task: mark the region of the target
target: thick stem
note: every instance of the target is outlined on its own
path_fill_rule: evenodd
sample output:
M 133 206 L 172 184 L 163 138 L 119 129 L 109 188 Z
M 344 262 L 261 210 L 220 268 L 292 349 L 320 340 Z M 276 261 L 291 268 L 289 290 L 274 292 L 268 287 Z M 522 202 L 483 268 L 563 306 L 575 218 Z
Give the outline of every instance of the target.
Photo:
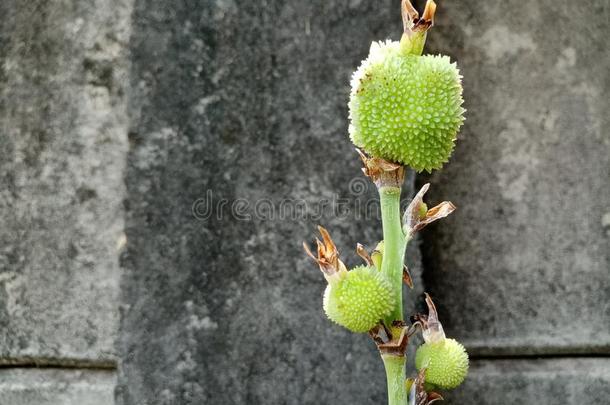
M 400 203 L 401 183 L 397 186 L 389 185 L 379 187 L 384 242 L 383 255 L 381 270 L 391 282 L 396 295 L 396 306 L 388 318 L 384 320 L 389 327 L 394 320 L 403 321 L 402 276 L 405 250 L 408 241 L 403 232 L 402 228 L 400 210 Z M 388 391 L 388 405 L 407 405 L 407 394 L 405 382 L 406 376 L 405 371 L 406 355 L 401 355 L 393 355 L 383 354 L 382 357 L 386 371 Z
M 405 382 L 406 378 L 405 366 L 406 362 L 406 356 L 401 356 L 383 355 L 382 357 L 386 372 L 388 392 L 388 405 L 406 405 L 408 400 L 406 386 Z
M 407 239 L 403 233 L 401 224 L 400 205 L 400 187 L 389 186 L 379 187 L 383 230 L 384 246 L 382 265 L 381 271 L 390 281 L 395 291 L 396 297 L 396 306 L 390 315 L 385 321 L 389 327 L 394 320 L 403 320 L 402 287 L 402 276 L 404 260 L 404 256 L 407 243 Z

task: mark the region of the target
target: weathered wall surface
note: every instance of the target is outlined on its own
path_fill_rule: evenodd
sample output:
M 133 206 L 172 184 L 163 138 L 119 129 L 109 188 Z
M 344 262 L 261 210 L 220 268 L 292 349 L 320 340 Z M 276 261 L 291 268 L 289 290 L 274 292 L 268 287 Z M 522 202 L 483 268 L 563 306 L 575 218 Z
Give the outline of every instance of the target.
M 583 360 L 539 361 L 536 356 L 577 356 L 581 354 L 610 355 L 610 205 L 610 138 L 608 130 L 608 59 L 605 37 L 608 32 L 608 3 L 600 2 L 541 1 L 519 8 L 510 1 L 446 2 L 442 6 L 435 31 L 430 37 L 429 50 L 452 54 L 462 66 L 468 119 L 450 165 L 431 177 L 433 199 L 451 198 L 460 209 L 443 224 L 428 229 L 423 244 L 425 286 L 436 299 L 447 332 L 464 342 L 473 356 L 531 356 L 531 360 L 485 362 L 475 367 L 462 393 L 456 393 L 456 403 L 461 403 L 472 393 L 492 390 L 487 403 L 510 403 L 518 399 L 517 391 L 527 398 L 539 398 L 540 403 L 579 403 L 607 400 L 609 379 L 610 360 Z M 506 374 L 501 386 L 499 371 Z
M 0 392 L 2 400 L 2 405 L 109 405 L 114 403 L 114 390 L 116 383 L 116 374 L 114 370 L 105 370 L 45 369 L 41 370 L 33 369 L 9 369 L 0 371 Z
M 452 163 L 432 177 L 435 198 L 451 197 L 461 209 L 447 223 L 428 232 L 425 245 L 426 277 L 432 291 L 441 296 L 446 308 L 444 315 L 452 320 L 448 325 L 477 353 L 487 354 L 498 350 L 513 353 L 608 352 L 610 348 L 610 314 L 606 298 L 610 293 L 610 236 L 608 232 L 610 189 L 610 143 L 607 114 L 610 103 L 606 94 L 608 80 L 604 38 L 598 34 L 607 22 L 608 6 L 563 2 L 537 3 L 523 9 L 516 9 L 505 2 L 486 2 L 486 7 L 447 5 L 438 22 L 438 31 L 431 38 L 431 49 L 451 53 L 461 62 L 469 115 Z M 448 308 L 461 314 L 459 318 L 450 316 Z M 555 23 L 570 19 L 570 26 Z
M 350 73 L 367 54 L 370 41 L 400 35 L 399 1 L 173 1 L 155 0 L 19 1 L 0 0 L 0 218 L 0 403 L 12 405 L 100 405 L 116 403 L 120 405 L 384 403 L 385 385 L 382 366 L 368 337 L 352 335 L 329 323 L 321 312 L 322 276 L 302 253 L 301 240 L 312 240 L 318 222 L 328 227 L 349 265 L 359 263 L 352 251 L 357 241 L 372 247 L 382 234 L 374 205 L 375 193 L 360 174 L 360 166 L 347 137 L 347 101 Z M 474 359 L 466 385 L 446 395 L 449 403 L 505 404 L 519 401 L 568 404 L 601 403 L 610 395 L 609 277 L 610 261 L 610 139 L 608 135 L 608 59 L 604 40 L 608 33 L 608 6 L 601 2 L 541 1 L 521 10 L 505 1 L 439 2 L 437 25 L 429 36 L 428 52 L 443 52 L 457 58 L 464 76 L 467 119 L 453 159 L 443 171 L 416 181 L 431 181 L 430 201 L 450 199 L 459 207 L 454 215 L 424 232 L 422 276 L 418 246 L 412 244 L 408 259 L 420 288 L 433 294 L 448 333 L 465 343 Z M 410 314 L 416 305 L 414 298 L 407 305 Z
M 120 403 L 215 404 L 242 403 L 331 403 L 339 398 L 346 403 L 382 401 L 385 395 L 383 368 L 367 336 L 354 336 L 328 323 L 321 311 L 321 295 L 326 284 L 315 265 L 302 252 L 301 241 L 313 239 L 316 223 L 327 225 L 351 263 L 357 263 L 353 252 L 357 240 L 373 246 L 382 234 L 375 218 L 354 220 L 353 215 L 335 216 L 330 205 L 322 213 L 323 219 L 314 219 L 320 199 L 348 198 L 347 208 L 355 208 L 354 194 L 359 192 L 362 203 L 374 195 L 374 189 L 360 190 L 367 183 L 360 172 L 360 163 L 347 137 L 346 106 L 351 71 L 368 51 L 369 39 L 385 35 L 387 21 L 400 22 L 391 1 L 377 2 L 196 2 L 173 4 L 156 1 L 138 1 L 133 18 L 131 140 L 128 171 L 127 252 L 124 258 L 123 301 L 125 305 L 121 337 L 122 375 L 118 396 Z M 308 216 L 281 218 L 281 201 L 301 199 L 308 204 Z M 195 220 L 192 204 L 209 192 L 215 208 L 210 219 Z M 228 211 L 237 200 L 250 220 L 240 219 Z M 255 202 L 262 201 L 257 215 Z
M 20 405 L 41 404 L 109 404 L 113 396 L 113 371 L 93 371 L 97 369 L 112 370 L 116 365 L 115 340 L 118 328 L 119 265 L 117 248 L 123 235 L 124 169 L 127 155 L 126 84 L 127 66 L 125 53 L 131 13 L 129 1 L 4 1 L 0 2 L 0 208 L 0 366 L 4 368 L 0 376 L 0 403 Z M 37 371 L 33 365 L 56 368 L 77 367 L 71 371 Z M 90 370 L 78 371 L 84 365 Z
M 129 193 L 128 242 L 123 299 L 127 305 L 122 332 L 123 374 L 119 397 L 125 404 L 162 397 L 167 403 L 232 402 L 298 403 L 375 401 L 384 396 L 379 364 L 365 338 L 351 337 L 325 323 L 319 312 L 320 278 L 301 255 L 299 241 L 312 233 L 313 222 L 254 218 L 246 223 L 228 215 L 196 222 L 189 211 L 193 202 L 211 190 L 213 203 L 269 199 L 276 208 L 283 198 L 303 198 L 310 203 L 350 192 L 347 184 L 357 171 L 345 133 L 345 103 L 349 73 L 367 51 L 368 42 L 399 31 L 395 3 L 318 2 L 302 5 L 272 2 L 244 5 L 228 2 L 167 8 L 163 2 L 141 2 L 134 13 L 133 64 L 132 146 L 127 177 Z M 454 3 L 440 8 L 438 26 L 431 34 L 431 47 L 458 58 L 465 76 L 468 120 L 454 159 L 445 172 L 434 176 L 432 200 L 452 199 L 460 208 L 453 218 L 426 233 L 426 286 L 436 298 L 449 332 L 464 341 L 474 355 L 472 377 L 459 396 L 475 393 L 501 369 L 506 373 L 508 387 L 523 386 L 526 393 L 540 387 L 539 397 L 548 396 L 559 383 L 571 387 L 570 359 L 547 363 L 527 359 L 496 363 L 476 357 L 608 353 L 607 273 L 608 261 L 603 201 L 607 201 L 608 139 L 602 130 L 604 64 L 588 62 L 601 53 L 602 41 L 584 33 L 603 26 L 604 11 L 560 2 L 516 11 L 502 1 L 482 4 Z M 338 242 L 344 246 L 377 238 L 375 221 L 327 219 L 330 229 L 339 229 Z M 584 364 L 579 382 L 587 393 L 608 380 L 607 374 L 597 375 Z M 502 404 L 515 397 L 514 388 L 496 389 L 488 401 Z M 570 27 L 553 23 L 570 18 Z
M 466 383 L 445 396 L 448 403 L 454 404 L 501 405 L 515 403 L 564 404 L 606 404 L 610 395 L 610 369 L 607 358 L 563 358 L 559 359 L 544 359 L 476 360 L 471 363 L 470 374 Z

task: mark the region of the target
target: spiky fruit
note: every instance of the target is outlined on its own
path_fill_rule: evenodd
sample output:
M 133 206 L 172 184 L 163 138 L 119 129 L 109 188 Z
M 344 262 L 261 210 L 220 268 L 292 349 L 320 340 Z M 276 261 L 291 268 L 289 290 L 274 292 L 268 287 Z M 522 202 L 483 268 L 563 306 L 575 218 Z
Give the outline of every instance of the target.
M 368 56 L 353 75 L 349 105 L 350 115 L 350 137 L 354 144 L 371 155 L 410 166 L 418 171 L 438 169 L 447 161 L 453 149 L 457 133 L 464 120 L 461 77 L 455 63 L 451 63 L 447 56 L 415 55 L 401 49 L 400 42 L 389 41 L 383 42 L 373 42 Z
M 369 331 L 383 318 L 390 314 L 395 304 L 395 297 L 391 285 L 381 273 L 375 267 L 361 266 L 348 271 L 339 281 L 329 283 L 324 293 L 323 308 L 329 319 L 354 332 L 361 333 Z
M 467 354 L 463 346 L 455 340 L 446 338 L 439 341 L 425 343 L 419 347 L 416 353 L 416 368 L 420 370 L 425 367 L 426 369 L 426 382 L 444 389 L 449 389 L 454 388 L 461 384 L 465 378 L 468 370 L 469 363 Z

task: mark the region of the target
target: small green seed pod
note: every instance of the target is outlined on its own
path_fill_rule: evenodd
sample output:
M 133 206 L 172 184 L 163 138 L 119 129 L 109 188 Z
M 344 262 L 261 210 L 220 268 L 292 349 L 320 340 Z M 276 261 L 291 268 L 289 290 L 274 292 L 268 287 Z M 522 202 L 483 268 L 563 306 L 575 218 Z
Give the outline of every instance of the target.
M 386 279 L 375 267 L 365 266 L 359 266 L 343 274 L 341 279 L 331 281 L 324 292 L 323 307 L 329 319 L 354 332 L 365 333 L 371 329 L 382 319 L 390 314 L 395 304 L 395 297 L 391 285 Z
M 416 315 L 417 321 L 422 326 L 422 333 L 425 343 L 418 348 L 416 352 L 416 368 L 420 371 L 425 367 L 425 382 L 444 389 L 449 389 L 454 388 L 461 384 L 467 375 L 469 363 L 467 354 L 464 347 L 454 339 L 450 339 L 446 338 L 442 325 L 439 320 L 436 308 L 430 296 L 426 293 L 426 303 L 428 307 L 428 315 Z
M 437 342 L 425 343 L 419 347 L 416 353 L 416 368 L 420 370 L 425 367 L 426 369 L 426 382 L 444 389 L 449 389 L 454 388 L 461 384 L 466 377 L 469 365 L 468 356 L 463 346 L 455 340 L 446 338 Z
M 373 42 L 369 55 L 353 75 L 349 102 L 350 124 L 349 131 L 352 142 L 370 155 L 410 166 L 418 171 L 438 169 L 447 161 L 453 149 L 457 133 L 464 120 L 461 77 L 455 63 L 451 63 L 448 56 L 414 54 L 398 42 L 389 40 L 385 42 Z

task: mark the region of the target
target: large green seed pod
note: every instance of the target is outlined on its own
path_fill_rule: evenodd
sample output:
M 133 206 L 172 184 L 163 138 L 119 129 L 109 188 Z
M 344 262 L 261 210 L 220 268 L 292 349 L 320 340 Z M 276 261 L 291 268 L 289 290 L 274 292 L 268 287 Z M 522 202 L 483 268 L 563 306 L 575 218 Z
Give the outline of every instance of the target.
M 373 42 L 369 55 L 353 75 L 349 105 L 350 117 L 350 136 L 353 143 L 370 155 L 410 166 L 418 171 L 438 169 L 447 161 L 453 149 L 457 133 L 464 120 L 461 77 L 455 63 L 451 63 L 448 56 L 418 55 L 401 46 L 400 42 Z
M 454 388 L 461 384 L 465 378 L 468 370 L 469 363 L 467 354 L 463 346 L 455 340 L 446 338 L 439 341 L 425 343 L 417 349 L 415 362 L 418 370 L 426 367 L 426 382 L 437 386 L 444 389 L 449 389 Z
M 395 304 L 395 299 L 392 287 L 383 275 L 375 267 L 361 266 L 348 271 L 340 280 L 329 283 L 324 294 L 323 304 L 324 310 L 330 320 L 354 332 L 363 333 L 373 328 L 380 320 L 389 315 Z

